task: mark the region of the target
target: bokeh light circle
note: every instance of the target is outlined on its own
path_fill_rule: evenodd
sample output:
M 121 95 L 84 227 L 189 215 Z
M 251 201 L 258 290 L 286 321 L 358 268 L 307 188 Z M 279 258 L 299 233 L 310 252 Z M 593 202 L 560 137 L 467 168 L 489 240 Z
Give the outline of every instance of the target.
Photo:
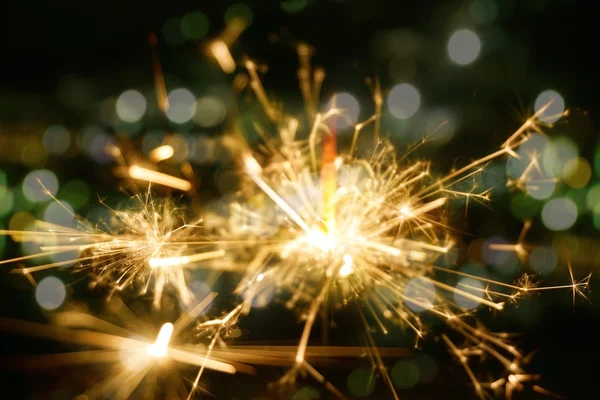
M 194 120 L 199 126 L 208 128 L 217 126 L 225 119 L 226 113 L 226 108 L 223 102 L 219 98 L 208 96 L 197 99 Z
M 133 90 L 127 90 L 119 96 L 115 104 L 117 116 L 124 122 L 133 123 L 138 121 L 142 118 L 146 111 L 147 103 L 145 98 L 139 91 Z
M 454 32 L 449 39 L 447 47 L 448 54 L 451 60 L 457 64 L 462 65 L 468 65 L 477 59 L 481 50 L 481 41 L 475 32 L 467 29 L 461 29 Z
M 430 308 L 433 304 L 436 295 L 435 288 L 430 279 L 423 277 L 416 277 L 409 281 L 404 288 L 404 302 L 409 309 L 416 312 L 421 312 Z
M 457 305 L 468 310 L 476 308 L 480 303 L 483 297 L 484 289 L 483 284 L 478 279 L 467 277 L 465 278 L 461 278 L 456 286 L 457 291 L 454 294 L 454 299 Z
M 370 370 L 363 368 L 357 368 L 351 372 L 346 381 L 348 390 L 354 397 L 365 397 L 371 395 L 375 389 L 376 379 L 372 374 Z
M 556 198 L 547 202 L 543 207 L 541 216 L 544 224 L 548 229 L 555 231 L 560 231 L 568 229 L 575 223 L 578 215 L 577 205 L 570 198 Z
M 589 181 L 591 177 L 592 173 L 592 169 L 589 163 L 586 159 L 579 157 L 570 159 L 564 166 L 563 171 L 563 178 L 566 183 L 571 187 L 576 189 L 585 187 Z
M 419 369 L 417 364 L 412 360 L 399 360 L 393 367 L 390 374 L 393 385 L 400 389 L 406 389 L 410 388 L 414 386 L 418 383 L 419 379 Z
M 545 90 L 538 95 L 534 103 L 534 108 L 540 121 L 548 123 L 553 123 L 560 119 L 565 109 L 565 104 L 564 100 L 560 94 L 553 90 Z M 546 105 L 548 107 L 543 110 L 545 111 L 540 112 Z
M 51 198 L 42 186 L 42 184 L 51 195 L 56 195 L 59 187 L 59 183 L 57 177 L 52 171 L 46 170 L 33 170 L 24 177 L 22 189 L 26 199 L 32 202 L 43 202 L 51 199 Z
M 169 108 L 167 111 L 167 116 L 170 121 L 180 124 L 186 123 L 193 117 L 196 110 L 196 100 L 193 94 L 188 90 L 184 88 L 179 88 L 170 92 L 168 96 Z
M 416 113 L 420 106 L 421 100 L 421 96 L 418 90 L 412 85 L 407 83 L 403 83 L 393 87 L 388 96 L 387 100 L 390 113 L 397 118 L 404 119 L 409 118 Z
M 43 142 L 46 149 L 48 153 L 55 154 L 62 154 L 68 150 L 71 144 L 71 134 L 67 129 L 60 125 L 50 125 L 46 130 L 43 135 Z
M 342 92 L 335 95 L 328 101 L 326 109 L 329 110 L 333 108 L 339 110 L 339 114 L 335 118 L 336 128 L 343 129 L 354 126 L 358 119 L 360 111 L 360 106 L 358 100 L 351 94 L 346 92 Z
M 40 281 L 36 287 L 35 296 L 37 302 L 43 309 L 51 311 L 56 309 L 61 306 L 65 299 L 66 295 L 66 288 L 63 282 L 59 279 L 52 276 L 48 276 Z
M 532 270 L 538 274 L 543 275 L 547 275 L 551 273 L 555 268 L 557 264 L 558 260 L 556 253 L 550 248 L 545 246 L 536 246 L 531 252 L 529 256 L 529 263 Z

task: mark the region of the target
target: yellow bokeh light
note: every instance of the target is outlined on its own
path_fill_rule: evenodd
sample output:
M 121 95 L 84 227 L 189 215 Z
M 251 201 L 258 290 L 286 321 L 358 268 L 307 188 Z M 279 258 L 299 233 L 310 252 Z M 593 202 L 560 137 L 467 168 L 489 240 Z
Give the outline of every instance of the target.
M 583 158 L 579 157 L 570 160 L 566 163 L 563 169 L 563 179 L 570 187 L 575 188 L 581 188 L 587 185 L 591 177 L 592 171 L 591 167 L 588 161 Z

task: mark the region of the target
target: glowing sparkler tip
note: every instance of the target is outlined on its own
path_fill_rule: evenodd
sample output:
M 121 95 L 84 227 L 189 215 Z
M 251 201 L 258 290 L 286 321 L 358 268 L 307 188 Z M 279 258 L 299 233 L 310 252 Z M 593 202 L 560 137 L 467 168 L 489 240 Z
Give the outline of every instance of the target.
M 344 277 L 345 277 L 353 273 L 353 257 L 347 254 L 343 256 L 344 262 L 344 263 L 340 269 L 339 272 L 339 276 Z
M 255 158 L 251 155 L 247 153 L 243 155 L 243 161 L 247 172 L 253 174 L 259 174 L 262 172 L 262 168 Z
M 159 162 L 171 158 L 174 154 L 174 150 L 172 146 L 168 145 L 165 145 L 158 147 L 151 151 L 149 155 L 150 159 L 155 162 Z
M 171 323 L 165 323 L 161 328 L 155 342 L 151 344 L 147 347 L 147 353 L 151 356 L 157 358 L 161 358 L 166 356 L 168 349 L 168 345 L 175 326 Z

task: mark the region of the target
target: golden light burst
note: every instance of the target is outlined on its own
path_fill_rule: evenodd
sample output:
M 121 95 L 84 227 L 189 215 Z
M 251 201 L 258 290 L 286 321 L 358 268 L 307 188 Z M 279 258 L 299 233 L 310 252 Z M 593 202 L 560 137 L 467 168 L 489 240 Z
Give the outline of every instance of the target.
M 218 319 L 208 319 L 204 313 L 218 293 L 210 293 L 173 321 L 164 321 L 153 312 L 140 313 L 138 308 L 135 314 L 116 296 L 107 303 L 108 312 L 104 318 L 96 317 L 80 306 L 73 306 L 71 310 L 66 309 L 51 316 L 52 324 L 46 324 L 2 318 L 3 331 L 48 339 L 72 345 L 85 346 L 86 350 L 25 357 L 19 357 L 9 360 L 14 368 L 39 369 L 67 366 L 106 365 L 105 373 L 100 382 L 85 390 L 82 398 L 94 399 L 109 396 L 116 399 L 141 398 L 184 398 L 199 393 L 209 393 L 199 382 L 205 369 L 228 374 L 255 372 L 253 368 L 228 357 L 231 351 L 220 351 L 216 357 L 211 353 L 216 344 L 221 344 L 230 334 L 239 314 L 238 308 Z M 178 370 L 179 366 L 199 367 L 196 379 L 191 383 Z
M 162 293 L 166 285 L 170 284 L 175 288 L 183 304 L 188 305 L 194 301 L 185 280 L 186 269 L 193 268 L 203 261 L 222 257 L 226 250 L 214 248 L 214 242 L 202 234 L 200 220 L 188 223 L 185 209 L 176 207 L 171 197 L 155 197 L 148 186 L 147 191 L 131 196 L 129 208 L 118 210 L 106 206 L 110 213 L 109 219 L 94 224 L 74 214 L 71 210 L 55 197 L 40 183 L 43 191 L 69 213 L 76 220 L 76 227 L 59 226 L 42 221 L 35 221 L 28 230 L 2 230 L 0 234 L 9 235 L 16 241 L 33 243 L 39 246 L 41 252 L 1 261 L 0 264 L 23 262 L 29 260 L 44 260 L 50 257 L 52 261 L 33 266 L 23 266 L 12 271 L 29 277 L 36 272 L 53 268 L 75 266 L 76 271 L 83 270 L 93 278 L 92 285 L 110 286 L 111 294 L 135 286 L 139 294 L 152 293 L 154 306 L 159 308 Z
M 243 171 L 259 191 L 245 187 L 242 193 L 248 200 L 232 203 L 232 230 L 271 235 L 277 240 L 262 246 L 250 264 L 236 292 L 244 298 L 244 311 L 248 312 L 257 298 L 267 291 L 287 292 L 286 306 L 301 313 L 304 326 L 298 345 L 294 365 L 281 381 L 287 383 L 295 381 L 297 373 L 315 369 L 304 358 L 314 322 L 320 314 L 327 318 L 327 310 L 349 306 L 356 307 L 362 323 L 366 343 L 371 347 L 373 367 L 388 385 L 395 399 L 399 398 L 371 334 L 373 328 L 387 334 L 386 324 L 392 323 L 410 327 L 418 339 L 425 336 L 427 329 L 420 316 L 424 312 L 439 317 L 464 338 L 464 347 L 459 347 L 444 333 L 441 337 L 466 371 L 478 395 L 483 398 L 491 391 L 503 390 L 507 399 L 534 377 L 522 369 L 523 354 L 511 341 L 509 335 L 490 332 L 477 323 L 472 311 L 480 305 L 501 311 L 506 303 L 534 291 L 568 288 L 579 294 L 587 288 L 589 278 L 562 286 L 535 288 L 528 274 L 516 284 L 509 284 L 439 266 L 435 261 L 450 252 L 457 229 L 447 222 L 447 204 L 456 197 L 485 202 L 490 199 L 490 191 L 478 191 L 475 185 L 466 191 L 457 188 L 481 173 L 489 161 L 502 157 L 520 157 L 516 150 L 535 132 L 541 133 L 543 124 L 538 118 L 550 105 L 543 107 L 525 121 L 496 151 L 438 178 L 430 173 L 430 161 L 409 162 L 407 156 L 396 160 L 396 149 L 387 141 L 380 139 L 381 89 L 377 81 L 374 86 L 375 115 L 355 125 L 351 144 L 347 151 L 338 153 L 336 141 L 336 121 L 344 117 L 345 110 L 335 107 L 335 95 L 330 109 L 319 113 L 314 110 L 323 74 L 313 74 L 305 45 L 299 45 L 298 50 L 301 62 L 300 84 L 307 111 L 308 129 L 300 131 L 300 118 L 288 114 L 273 105 L 260 79 L 254 62 L 248 59 L 245 64 L 250 79 L 249 84 L 270 121 L 276 126 L 277 133 L 271 138 L 259 127 L 263 141 L 260 156 L 254 155 L 249 146 L 238 145 Z M 509 374 L 508 378 L 490 383 L 483 382 L 469 365 L 470 358 L 483 355 L 492 356 Z M 369 126 L 373 127 L 375 150 L 371 156 L 357 155 L 359 134 Z M 523 175 L 508 184 L 519 188 L 531 180 L 530 173 L 538 163 L 534 154 Z M 497 250 L 515 250 L 522 258 L 526 247 L 521 237 L 518 244 Z M 344 398 L 343 394 L 335 388 L 328 388 L 336 397 Z M 274 205 L 277 213 L 266 213 Z M 536 391 L 544 392 L 539 386 L 533 386 Z M 262 166 L 257 158 L 265 159 Z M 262 196 L 269 201 L 256 200 Z
M 223 140 L 234 149 L 244 176 L 248 178 L 236 200 L 229 204 L 230 211 L 226 236 L 218 237 L 204 235 L 200 219 L 193 216 L 188 224 L 187 209 L 178 208 L 170 197 L 155 197 L 149 189 L 132 197 L 136 205 L 123 210 L 110 210 L 110 220 L 96 225 L 77 216 L 42 185 L 43 191 L 74 217 L 77 227 L 59 226 L 37 220 L 31 230 L 1 230 L 16 241 L 36 243 L 42 251 L 1 262 L 18 263 L 50 257 L 52 261 L 13 270 L 32 279 L 33 272 L 74 265 L 93 277 L 93 284 L 111 287 L 111 294 L 136 286 L 140 294 L 151 292 L 154 312 L 159 308 L 165 287 L 172 284 L 183 306 L 192 306 L 197 300 L 187 287 L 185 270 L 226 255 L 225 248 L 239 254 L 251 244 L 250 261 L 242 270 L 242 277 L 234 294 L 242 298 L 238 305 L 218 319 L 197 318 L 217 294 L 211 294 L 175 321 L 162 321 L 149 329 L 128 312 L 124 328 L 84 313 L 56 313 L 54 327 L 5 320 L 12 330 L 101 349 L 35 359 L 37 366 L 101 362 L 116 363 L 107 380 L 90 393 L 112 392 L 118 398 L 128 398 L 155 367 L 178 363 L 200 367 L 193 382 L 172 387 L 180 398 L 179 388 L 189 386 L 188 399 L 200 390 L 203 370 L 254 372 L 247 364 L 292 365 L 281 381 L 292 384 L 299 374 L 309 374 L 338 398 L 346 397 L 313 366 L 324 356 L 358 357 L 356 348 L 312 347 L 308 345 L 317 317 L 322 316 L 326 326 L 329 312 L 341 308 L 354 308 L 359 318 L 365 349 L 375 373 L 384 380 L 395 399 L 399 398 L 383 357 L 400 354 L 378 349 L 372 331 L 388 332 L 391 323 L 414 330 L 417 343 L 430 334 L 441 338 L 464 369 L 480 398 L 499 393 L 509 399 L 529 382 L 536 393 L 552 394 L 536 384 L 539 376 L 525 372 L 526 357 L 508 334 L 490 332 L 477 321 L 475 309 L 481 305 L 501 312 L 507 304 L 533 292 L 564 288 L 584 297 L 590 277 L 577 281 L 571 269 L 571 283 L 562 286 L 540 287 L 526 274 L 513 285 L 441 266 L 436 261 L 452 252 L 460 229 L 449 218 L 449 205 L 455 198 L 488 203 L 491 193 L 471 183 L 491 161 L 503 157 L 523 158 L 518 150 L 535 134 L 543 134 L 543 124 L 538 118 L 550 104 L 530 116 L 497 150 L 437 178 L 431 171 L 431 160 L 410 161 L 411 149 L 400 158 L 394 145 L 381 137 L 382 93 L 378 79 L 372 82 L 375 114 L 352 126 L 351 144 L 341 152 L 338 148 L 337 123 L 346 119 L 346 110 L 336 105 L 335 97 L 326 111 L 317 111 L 325 71 L 310 66 L 311 48 L 301 43 L 297 48 L 300 61 L 299 80 L 306 116 L 299 118 L 286 113 L 270 99 L 259 76 L 260 70 L 252 59 L 243 61 L 249 77 L 234 80 L 234 86 L 248 84 L 277 133 L 271 136 L 259 127 L 263 141 L 258 152 L 234 134 Z M 296 347 L 225 346 L 224 338 L 268 291 L 278 292 L 288 308 L 300 314 L 304 324 Z M 118 146 L 108 149 L 119 164 L 118 173 L 133 181 L 164 186 L 194 195 L 193 172 L 185 161 L 176 176 L 159 168 L 176 150 L 165 141 L 142 161 Z M 244 28 L 233 24 L 207 48 L 226 74 L 238 68 L 228 48 Z M 537 154 L 527 154 L 523 174 L 508 181 L 508 186 L 521 190 L 545 182 Z M 482 379 L 472 363 L 485 355 L 499 363 L 505 375 L 490 381 Z M 155 54 L 154 67 L 158 106 L 165 114 L 169 106 L 161 66 Z M 530 249 L 524 238 L 531 224 L 527 222 L 516 244 L 491 246 L 493 251 L 514 251 L 524 261 Z M 452 331 L 431 332 L 423 318 L 424 313 L 443 320 Z M 368 154 L 361 148 L 360 135 L 372 127 L 373 151 Z M 210 270 L 239 269 L 234 259 L 228 267 L 213 262 L 202 266 Z M 205 338 L 202 348 L 192 346 Z M 115 306 L 122 313 L 127 307 Z M 116 296 L 110 302 L 120 304 Z

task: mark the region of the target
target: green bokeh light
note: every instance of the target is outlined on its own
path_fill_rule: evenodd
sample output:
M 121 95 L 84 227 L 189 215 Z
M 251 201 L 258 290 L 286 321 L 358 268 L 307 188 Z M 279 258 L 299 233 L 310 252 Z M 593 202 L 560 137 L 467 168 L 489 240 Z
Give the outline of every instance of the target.
M 14 196 L 12 190 L 4 185 L 0 185 L 0 217 L 4 217 L 12 211 L 14 203 Z
M 347 379 L 347 387 L 349 391 L 353 396 L 358 397 L 362 397 L 369 396 L 375 389 L 375 378 L 372 374 L 371 371 L 363 368 L 358 368 L 351 372 Z
M 588 210 L 594 210 L 600 203 L 600 183 L 597 183 L 592 186 L 589 189 L 586 195 L 586 205 Z
M 163 27 L 162 33 L 165 40 L 168 44 L 173 45 L 179 45 L 185 43 L 185 38 L 182 33 L 181 28 L 181 23 L 180 19 L 176 18 L 172 18 L 167 21 Z
M 306 386 L 301 388 L 296 392 L 295 392 L 292 398 L 292 400 L 316 400 L 321 398 L 318 390 L 314 388 L 309 386 Z
M 80 180 L 76 179 L 69 181 L 63 186 L 59 192 L 58 197 L 63 200 L 69 203 L 76 210 L 80 209 L 86 205 L 87 205 L 90 199 L 90 190 L 88 185 L 84 182 Z
M 596 229 L 599 230 L 600 230 L 600 204 L 598 204 L 594 207 L 593 212 L 593 223 Z
M 244 19 L 246 26 L 251 26 L 253 19 L 253 12 L 251 8 L 247 5 L 243 3 L 237 3 L 229 6 L 226 11 L 224 17 L 225 23 L 229 24 L 237 18 Z
M 203 38 L 208 32 L 209 28 L 209 20 L 207 16 L 203 13 L 199 11 L 195 11 L 185 14 L 181 21 L 181 31 L 186 38 L 193 40 L 199 40 Z
M 594 168 L 596 176 L 600 177 L 600 144 L 598 144 L 595 151 L 594 162 Z
M 528 219 L 533 217 L 538 214 L 542 207 L 542 202 L 533 198 L 522 192 L 517 192 L 511 200 L 510 209 L 514 216 L 520 219 Z
M 417 365 L 414 361 L 410 360 L 401 360 L 396 363 L 392 369 L 391 374 L 391 378 L 392 382 L 397 388 L 402 389 L 407 389 L 412 387 L 416 385 L 419 379 L 419 370 Z
M 6 245 L 6 236 L 4 235 L 0 235 L 0 257 L 4 255 L 4 253 Z M 0 229 L 5 229 L 5 225 L 1 222 L 0 223 Z
M 295 14 L 300 12 L 307 6 L 308 2 L 307 0 L 286 0 L 281 2 L 280 6 L 283 11 L 290 14 Z

